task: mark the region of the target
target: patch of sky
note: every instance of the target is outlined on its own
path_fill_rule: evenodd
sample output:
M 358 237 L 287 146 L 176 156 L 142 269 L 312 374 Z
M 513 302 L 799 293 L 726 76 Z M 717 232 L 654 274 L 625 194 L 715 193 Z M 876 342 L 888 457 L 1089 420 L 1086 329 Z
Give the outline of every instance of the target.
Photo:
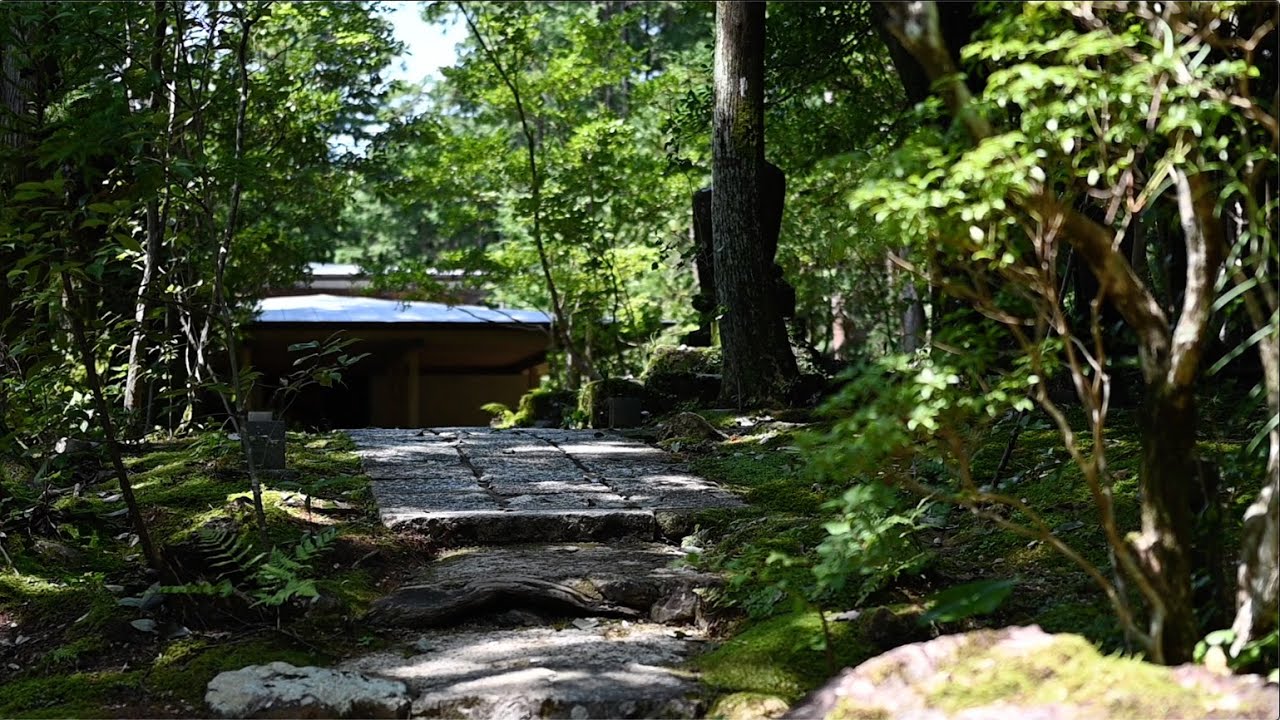
M 401 81 L 407 84 L 425 86 L 442 78 L 440 69 L 452 66 L 457 58 L 457 46 L 466 39 L 468 31 L 464 23 L 455 17 L 450 17 L 439 22 L 428 22 L 423 19 L 422 12 L 427 2 L 383 2 L 379 7 L 392 25 L 394 35 L 404 46 L 404 51 L 391 62 L 384 75 L 388 81 Z M 351 153 L 362 154 L 366 143 L 356 140 L 349 135 L 340 135 L 331 139 L 330 146 L 335 153 Z M 374 132 L 380 128 L 370 127 Z

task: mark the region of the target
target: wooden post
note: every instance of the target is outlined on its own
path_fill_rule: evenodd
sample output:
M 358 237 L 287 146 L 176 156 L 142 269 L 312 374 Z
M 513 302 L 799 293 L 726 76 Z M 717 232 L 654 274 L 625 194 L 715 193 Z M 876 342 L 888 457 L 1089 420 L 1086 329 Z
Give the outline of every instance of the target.
M 408 361 L 408 393 L 409 397 L 408 412 L 408 427 L 418 427 L 420 423 L 420 388 L 419 365 L 419 350 L 415 348 L 409 352 Z

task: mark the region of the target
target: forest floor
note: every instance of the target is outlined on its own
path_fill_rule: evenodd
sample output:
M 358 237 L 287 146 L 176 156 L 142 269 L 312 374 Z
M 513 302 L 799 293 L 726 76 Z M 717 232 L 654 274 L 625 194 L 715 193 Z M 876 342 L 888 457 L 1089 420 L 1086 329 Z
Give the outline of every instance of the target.
M 236 593 L 229 598 L 158 592 L 157 579 L 145 569 L 113 481 L 92 458 L 71 464 L 48 485 L 15 466 L 4 467 L 5 488 L 22 498 L 23 522 L 6 522 L 0 578 L 0 717 L 188 717 L 204 715 L 204 686 L 219 672 L 280 659 L 299 665 L 326 665 L 401 647 L 404 631 L 378 628 L 366 620 L 375 601 L 431 572 L 446 545 L 425 535 L 387 530 L 381 522 L 353 440 L 343 434 L 289 434 L 287 476 L 270 481 L 266 499 L 271 540 L 286 552 L 335 530 L 323 553 L 308 555 L 293 580 L 313 581 L 319 600 L 293 600 L 275 608 L 253 603 L 281 587 L 257 573 L 232 574 Z M 929 509 L 915 538 L 926 559 L 855 606 L 829 605 L 825 619 L 794 590 L 812 582 L 806 566 L 767 562 L 774 552 L 803 557 L 825 536 L 826 504 L 844 490 L 809 478 L 794 440 L 805 424 L 728 412 L 706 413 L 728 440 L 669 439 L 661 444 L 675 461 L 741 495 L 747 505 L 701 510 L 686 536 L 698 569 L 729 574 L 725 587 L 711 594 L 701 625 L 715 641 L 685 664 L 719 700 L 711 715 L 774 715 L 828 678 L 832 669 L 852 665 L 894 646 L 972 627 L 1038 623 L 1048 631 L 1078 632 L 1106 650 L 1124 650 L 1124 641 L 1101 594 L 1085 575 L 1047 547 L 998 532 L 970 514 L 943 506 Z M 228 527 L 250 527 L 245 475 L 238 459 L 239 446 L 216 432 L 187 439 L 146 444 L 131 453 L 129 468 L 156 541 L 188 583 L 213 574 L 201 555 L 210 544 L 229 543 Z M 1057 531 L 1094 560 L 1105 564 L 1105 548 L 1083 489 L 1052 428 L 1034 417 L 1018 439 L 1002 481 L 1044 510 Z M 945 625 L 919 623 L 930 594 L 979 578 L 1015 578 L 1018 589 L 993 614 Z M 1122 411 L 1114 416 L 1108 442 L 1122 522 L 1136 518 L 1137 430 Z M 1201 448 L 1221 469 L 1223 511 L 1237 516 L 1255 489 L 1237 482 L 1236 458 L 1247 439 L 1221 424 Z M 993 474 L 1013 426 L 997 424 L 976 460 L 980 471 Z M 1229 558 L 1234 538 L 1226 537 L 1222 547 Z

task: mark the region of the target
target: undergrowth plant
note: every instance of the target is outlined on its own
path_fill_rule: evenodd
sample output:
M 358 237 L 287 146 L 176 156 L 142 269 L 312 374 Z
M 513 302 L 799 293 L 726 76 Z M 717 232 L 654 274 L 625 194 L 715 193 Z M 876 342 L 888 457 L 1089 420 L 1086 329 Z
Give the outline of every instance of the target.
M 234 528 L 205 528 L 198 533 L 196 543 L 203 556 L 207 559 L 213 580 L 203 579 L 197 582 L 160 588 L 163 593 L 225 597 L 239 594 L 252 601 L 251 606 L 280 607 L 295 599 L 319 597 L 312 571 L 312 562 L 331 548 L 337 536 L 337 530 L 332 528 L 316 533 L 304 534 L 294 545 L 283 548 L 277 545 L 266 552 L 260 551 Z

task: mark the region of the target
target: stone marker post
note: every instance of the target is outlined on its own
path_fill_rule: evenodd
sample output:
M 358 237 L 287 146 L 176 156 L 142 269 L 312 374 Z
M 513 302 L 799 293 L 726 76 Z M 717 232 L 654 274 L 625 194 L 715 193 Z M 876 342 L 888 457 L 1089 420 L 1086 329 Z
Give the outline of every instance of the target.
M 248 413 L 246 430 L 248 434 L 254 468 L 263 471 L 281 471 L 285 469 L 285 424 L 283 420 L 274 420 L 271 411 L 252 411 Z

